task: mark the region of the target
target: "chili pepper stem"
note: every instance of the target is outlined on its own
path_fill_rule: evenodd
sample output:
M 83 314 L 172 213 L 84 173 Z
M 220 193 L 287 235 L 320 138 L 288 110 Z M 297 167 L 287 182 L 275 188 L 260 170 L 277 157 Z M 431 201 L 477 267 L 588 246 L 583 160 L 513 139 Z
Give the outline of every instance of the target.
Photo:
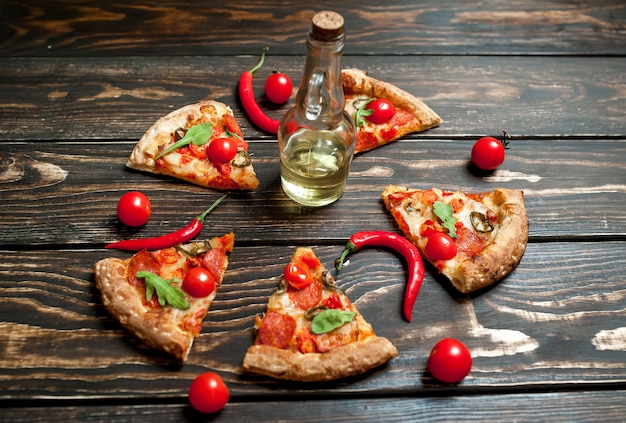
M 250 71 L 252 74 L 263 66 L 265 55 L 269 49 L 269 47 L 265 47 L 262 52 L 262 54 L 259 63 L 253 68 Z
M 352 242 L 348 241 L 341 255 L 335 262 L 335 266 L 337 271 L 340 271 L 348 255 L 355 251 L 356 247 Z
M 206 216 L 220 204 L 227 196 L 227 194 L 225 194 L 217 200 L 206 210 L 200 215 L 195 218 L 197 220 L 203 223 Z

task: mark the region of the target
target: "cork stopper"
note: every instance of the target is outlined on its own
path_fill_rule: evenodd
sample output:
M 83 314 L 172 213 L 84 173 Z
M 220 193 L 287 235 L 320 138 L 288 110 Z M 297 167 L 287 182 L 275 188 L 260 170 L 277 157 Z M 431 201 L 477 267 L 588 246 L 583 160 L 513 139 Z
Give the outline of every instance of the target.
M 343 17 L 338 13 L 331 11 L 323 11 L 316 14 L 312 19 L 312 34 L 315 39 L 319 41 L 333 41 L 338 39 L 342 35 L 344 31 L 343 27 L 344 23 Z

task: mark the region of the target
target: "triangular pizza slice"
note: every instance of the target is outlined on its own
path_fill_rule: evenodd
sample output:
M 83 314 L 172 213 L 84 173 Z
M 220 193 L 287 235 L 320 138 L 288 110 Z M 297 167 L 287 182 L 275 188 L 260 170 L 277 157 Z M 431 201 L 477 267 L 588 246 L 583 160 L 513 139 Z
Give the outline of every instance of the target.
M 216 237 L 208 241 L 180 244 L 174 247 L 151 251 L 143 250 L 124 260 L 117 258 L 107 258 L 95 263 L 94 270 L 96 284 L 101 293 L 103 305 L 120 324 L 151 347 L 166 352 L 182 362 L 186 360 L 195 337 L 201 332 L 203 321 L 215 297 L 228 265 L 228 256 L 234 245 L 234 234 L 230 233 L 220 237 Z
M 328 381 L 364 373 L 387 362 L 398 354 L 397 349 L 387 338 L 377 336 L 372 328 L 337 285 L 328 271 L 310 248 L 301 247 L 296 249 L 285 271 L 278 288 L 269 298 L 266 313 L 257 317 L 255 325 L 257 332 L 255 342 L 248 350 L 244 358 L 243 366 L 245 370 L 280 379 L 308 382 Z
M 345 98 L 344 110 L 355 119 L 357 127 L 357 136 L 356 153 L 368 151 L 389 143 L 398 139 L 410 133 L 423 131 L 439 125 L 442 121 L 438 114 L 423 102 L 405 91 L 389 83 L 368 76 L 366 72 L 356 69 L 343 69 L 342 74 L 342 81 Z M 388 107 L 390 102 L 393 107 Z
M 468 293 L 491 285 L 508 275 L 519 263 L 525 251 L 528 239 L 528 219 L 526 211 L 523 192 L 517 190 L 498 188 L 490 192 L 474 193 L 466 193 L 459 191 L 450 191 L 434 188 L 423 190 L 391 185 L 382 192 L 383 202 L 403 232 L 418 248 L 423 257 L 427 260 L 441 273 L 447 277 L 459 292 Z
M 168 175 L 201 186 L 221 190 L 255 190 L 259 184 L 248 151 L 248 144 L 245 140 L 231 109 L 221 102 L 208 100 L 185 106 L 172 112 L 156 121 L 145 133 L 134 148 L 126 164 L 129 168 L 159 174 Z

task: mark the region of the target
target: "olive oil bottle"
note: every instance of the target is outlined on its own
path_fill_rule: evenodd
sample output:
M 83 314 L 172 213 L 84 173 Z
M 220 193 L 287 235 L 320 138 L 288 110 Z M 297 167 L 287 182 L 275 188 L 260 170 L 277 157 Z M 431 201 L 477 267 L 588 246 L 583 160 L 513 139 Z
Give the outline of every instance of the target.
M 344 112 L 344 97 L 341 79 L 341 62 L 344 46 L 344 21 L 342 16 L 334 12 L 324 10 L 313 17 L 307 37 L 307 58 L 302 81 L 297 93 L 295 105 L 285 115 L 281 121 L 278 133 L 280 156 L 281 184 L 285 193 L 296 202 L 309 206 L 323 206 L 333 202 L 340 198 L 344 191 L 356 143 L 356 130 L 353 119 Z

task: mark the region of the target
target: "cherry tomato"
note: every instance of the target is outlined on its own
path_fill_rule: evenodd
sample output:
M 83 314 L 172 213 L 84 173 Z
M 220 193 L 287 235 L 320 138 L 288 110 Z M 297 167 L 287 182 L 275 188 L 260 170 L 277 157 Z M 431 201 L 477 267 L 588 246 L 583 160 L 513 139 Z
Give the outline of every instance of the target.
M 183 290 L 192 296 L 198 298 L 209 296 L 215 290 L 216 282 L 212 273 L 208 270 L 202 267 L 194 267 L 187 272 L 183 278 L 182 287 Z
M 460 341 L 454 338 L 444 338 L 438 342 L 433 348 L 427 362 L 427 367 L 432 376 L 443 382 L 450 383 L 457 383 L 463 380 L 469 374 L 472 364 L 472 359 L 469 349 Z
M 151 212 L 151 203 L 147 196 L 140 192 L 136 191 L 131 191 L 124 194 L 119 200 L 117 206 L 117 214 L 119 219 L 128 226 L 137 227 L 144 225 L 149 220 Z
M 218 138 L 211 141 L 206 150 L 207 157 L 211 162 L 221 164 L 228 163 L 236 156 L 238 149 L 238 142 L 235 138 L 221 137 L 223 138 Z
M 285 267 L 284 274 L 285 278 L 289 284 L 293 287 L 297 289 L 302 289 L 312 284 L 314 280 L 307 267 L 300 263 L 295 262 L 291 262 Z
M 218 374 L 211 372 L 205 372 L 196 377 L 189 387 L 188 395 L 190 402 L 194 409 L 202 413 L 214 413 L 223 409 L 229 400 L 229 389 Z
M 471 152 L 471 159 L 478 168 L 485 170 L 493 170 L 499 167 L 504 162 L 505 156 L 505 147 L 501 141 L 493 137 L 481 137 L 474 145 Z
M 268 99 L 275 104 L 282 104 L 287 102 L 291 98 L 293 87 L 291 79 L 286 75 L 275 70 L 274 73 L 267 78 L 265 84 L 265 92 Z
M 373 110 L 373 113 L 367 116 L 366 115 L 366 119 L 375 124 L 383 124 L 388 122 L 394 116 L 395 112 L 395 108 L 391 102 L 385 99 L 376 99 L 371 102 L 365 106 L 365 110 Z
M 452 238 L 446 234 L 441 232 L 436 232 L 429 237 L 425 247 L 424 253 L 430 260 L 449 260 L 455 257 L 457 253 L 457 249 L 456 244 Z

